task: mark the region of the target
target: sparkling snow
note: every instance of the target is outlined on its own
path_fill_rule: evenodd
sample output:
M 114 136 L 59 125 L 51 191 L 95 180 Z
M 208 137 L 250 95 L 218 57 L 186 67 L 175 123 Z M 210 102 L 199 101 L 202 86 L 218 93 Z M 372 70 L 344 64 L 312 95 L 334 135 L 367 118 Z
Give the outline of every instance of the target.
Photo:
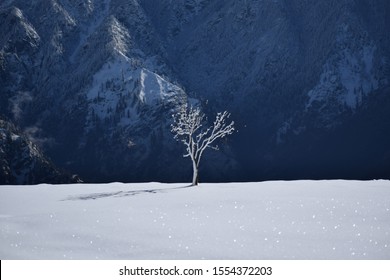
M 158 183 L 128 184 L 117 183 L 94 185 L 72 185 L 0 186 L 0 259 L 7 259 L 390 259 L 390 181 L 332 181 L 308 181 L 213 184 L 202 184 L 198 187 L 189 187 L 185 184 L 162 184 Z

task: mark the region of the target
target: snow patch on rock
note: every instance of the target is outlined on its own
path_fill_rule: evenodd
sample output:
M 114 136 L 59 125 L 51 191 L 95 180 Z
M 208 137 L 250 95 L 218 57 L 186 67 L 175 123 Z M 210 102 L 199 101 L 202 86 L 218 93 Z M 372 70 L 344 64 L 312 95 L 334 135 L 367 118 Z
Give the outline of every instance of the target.
M 374 43 L 370 42 L 364 44 L 358 48 L 345 48 L 343 42 L 348 39 L 348 35 L 341 33 L 338 39 L 338 51 L 326 61 L 323 67 L 323 71 L 320 77 L 318 84 L 308 92 L 309 99 L 306 105 L 306 110 L 316 103 L 322 106 L 329 106 L 340 105 L 345 106 L 351 109 L 356 109 L 361 103 L 364 96 L 377 89 L 379 85 L 379 79 L 375 76 L 374 66 L 375 52 L 377 48 Z

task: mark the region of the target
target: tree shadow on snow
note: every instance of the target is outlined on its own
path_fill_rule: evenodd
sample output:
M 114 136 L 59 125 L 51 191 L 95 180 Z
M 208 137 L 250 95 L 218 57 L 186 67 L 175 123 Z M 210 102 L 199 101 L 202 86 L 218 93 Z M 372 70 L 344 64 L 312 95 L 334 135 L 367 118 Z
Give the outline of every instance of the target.
M 182 189 L 193 187 L 192 185 L 185 185 L 187 186 L 174 187 L 170 188 L 158 189 L 136 190 L 132 191 L 119 191 L 115 192 L 95 193 L 82 195 L 74 196 L 70 196 L 67 198 L 62 200 L 62 201 L 66 201 L 89 200 L 94 200 L 103 198 L 114 197 L 122 197 L 133 196 L 141 194 L 151 194 L 162 193 L 173 190 Z

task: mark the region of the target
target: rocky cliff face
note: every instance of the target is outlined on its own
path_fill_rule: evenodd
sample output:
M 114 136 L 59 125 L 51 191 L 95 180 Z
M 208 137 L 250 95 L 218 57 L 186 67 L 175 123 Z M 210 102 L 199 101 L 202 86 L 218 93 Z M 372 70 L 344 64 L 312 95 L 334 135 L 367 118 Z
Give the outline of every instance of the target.
M 181 158 L 182 147 L 173 141 L 168 128 L 176 106 L 191 98 L 197 99 L 208 114 L 227 109 L 236 121 L 238 131 L 219 154 L 209 153 L 202 171 L 205 179 L 222 180 L 256 180 L 273 178 L 324 177 L 389 177 L 390 164 L 389 147 L 386 141 L 390 138 L 385 108 L 390 108 L 388 100 L 390 71 L 389 62 L 390 39 L 388 33 L 390 5 L 384 0 L 300 1 L 220 1 L 198 0 L 162 1 L 144 0 L 59 0 L 29 1 L 7 0 L 0 5 L 0 112 L 13 120 L 37 140 L 56 163 L 91 181 L 130 180 L 185 180 L 190 174 L 190 164 Z M 345 133 L 351 127 L 351 133 Z
M 379 118 L 375 112 L 390 106 L 386 98 L 389 88 L 389 40 L 387 27 L 390 23 L 386 14 L 390 8 L 386 1 L 283 1 L 181 1 L 170 9 L 167 2 L 157 6 L 151 1 L 143 1 L 145 10 L 158 22 L 167 22 L 168 29 L 160 31 L 166 41 L 170 61 L 183 84 L 218 108 L 227 108 L 233 112 L 239 125 L 239 132 L 233 142 L 236 158 L 241 164 L 243 176 L 248 176 L 255 180 L 259 178 L 340 177 L 370 178 L 377 175 L 388 176 L 390 168 L 388 153 L 389 147 L 382 141 L 389 138 L 387 117 Z M 356 121 L 363 110 L 366 117 L 378 119 L 373 125 L 374 130 L 382 132 L 372 134 L 361 119 L 361 128 L 356 122 L 354 138 L 343 133 L 346 123 Z M 364 158 L 371 158 L 379 142 L 382 153 L 376 153 L 376 168 L 365 162 Z
M 0 184 L 35 184 L 48 182 L 57 183 L 63 183 L 80 182 L 81 180 L 76 176 L 72 176 L 58 169 L 54 165 L 31 140 L 11 123 L 4 120 L 0 119 Z

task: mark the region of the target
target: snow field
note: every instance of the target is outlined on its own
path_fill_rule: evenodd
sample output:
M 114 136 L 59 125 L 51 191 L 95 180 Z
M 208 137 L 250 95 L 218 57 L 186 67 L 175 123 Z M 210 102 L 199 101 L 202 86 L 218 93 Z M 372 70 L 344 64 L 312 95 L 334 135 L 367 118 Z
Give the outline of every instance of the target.
M 390 181 L 332 181 L 281 181 L 256 183 L 202 184 L 198 187 L 190 187 L 186 184 L 169 184 L 153 183 L 131 184 L 114 183 L 108 184 L 43 185 L 31 186 L 0 186 L 0 259 L 7 259 L 390 259 Z

